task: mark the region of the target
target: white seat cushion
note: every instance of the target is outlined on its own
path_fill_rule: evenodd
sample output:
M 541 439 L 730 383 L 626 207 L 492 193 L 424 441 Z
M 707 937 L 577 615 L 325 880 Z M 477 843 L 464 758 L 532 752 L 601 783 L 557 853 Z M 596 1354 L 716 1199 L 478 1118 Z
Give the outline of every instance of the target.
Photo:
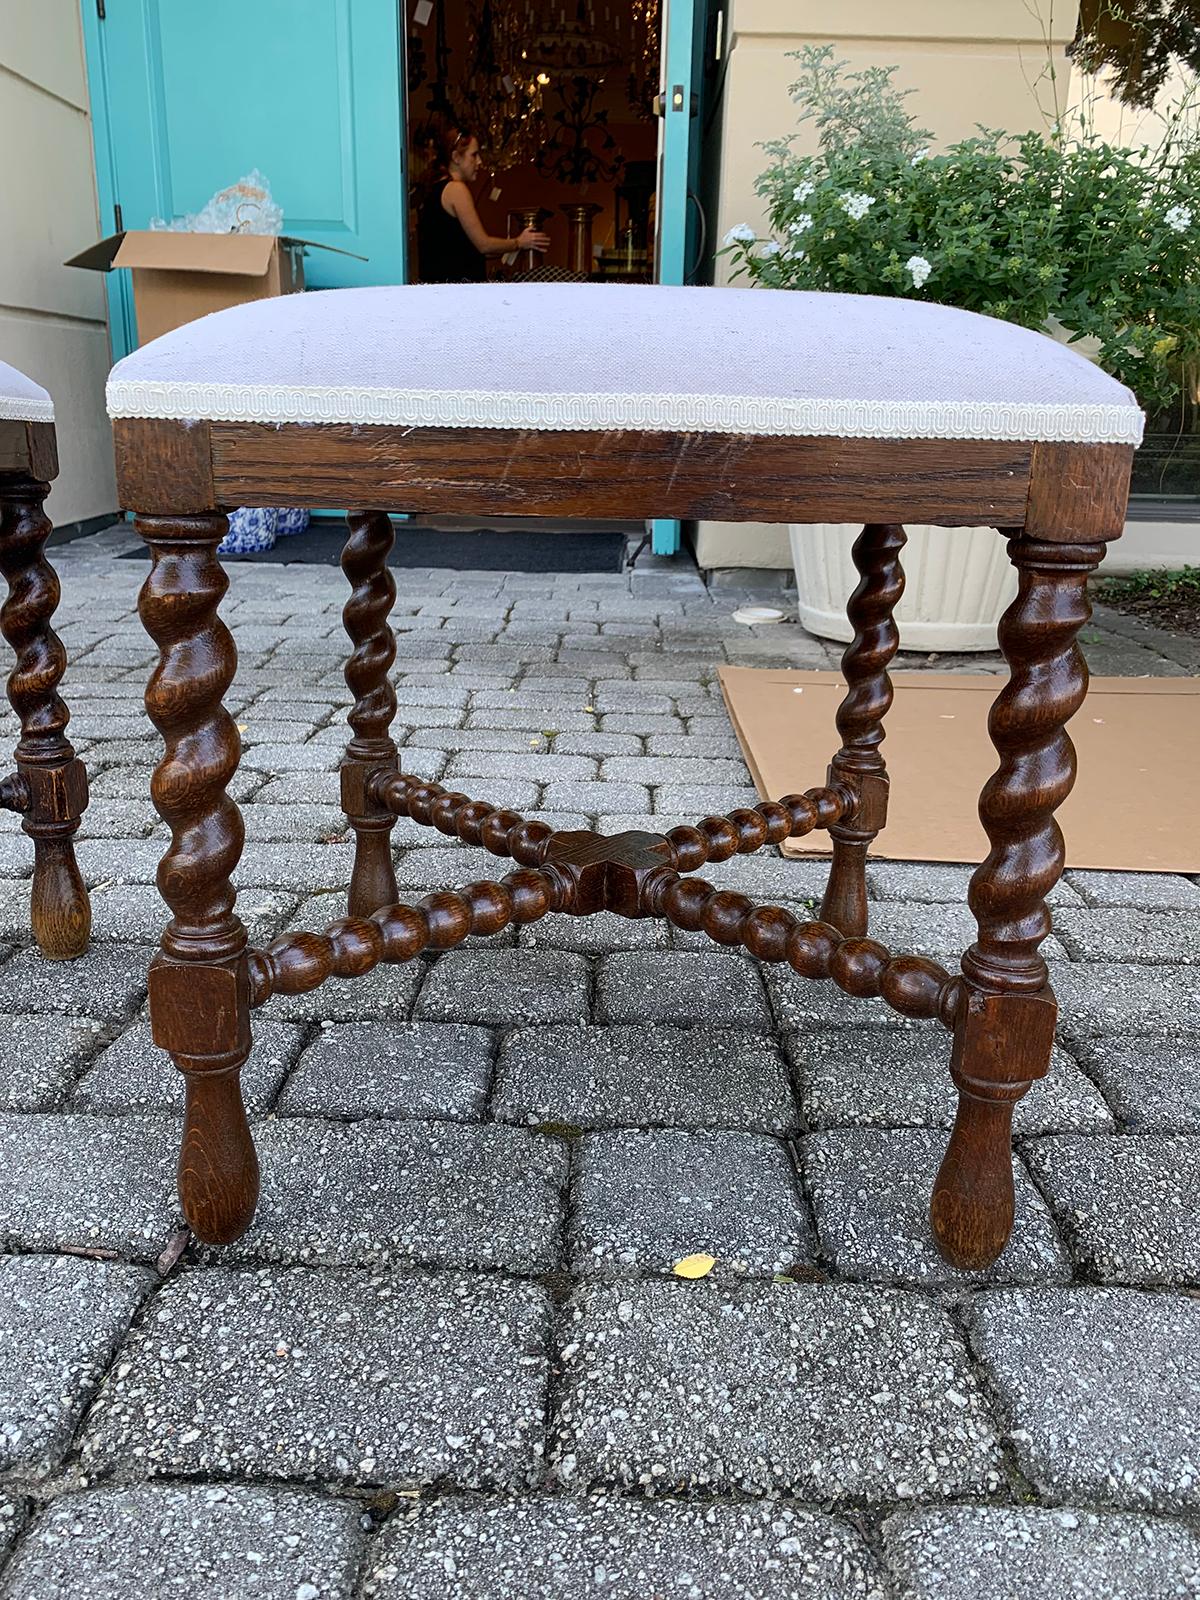
M 181 326 L 121 361 L 110 375 L 107 404 L 113 417 L 575 430 L 636 429 L 816 436 L 1137 443 L 1143 419 L 1132 394 L 1084 358 L 1040 333 L 940 305 L 891 298 L 753 289 L 569 284 L 386 287 L 307 293 L 248 303 Z
M 0 361 L 0 420 L 43 422 L 54 422 L 53 402 L 47 391 L 13 367 Z

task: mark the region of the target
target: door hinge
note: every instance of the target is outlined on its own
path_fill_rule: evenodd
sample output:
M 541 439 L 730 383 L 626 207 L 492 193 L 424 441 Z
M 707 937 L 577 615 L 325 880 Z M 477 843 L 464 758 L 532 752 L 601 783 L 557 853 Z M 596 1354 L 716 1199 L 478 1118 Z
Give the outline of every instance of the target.
M 98 18 L 101 20 L 106 20 L 106 0 L 96 0 L 96 10 Z
M 113 211 L 114 213 L 114 232 L 124 232 L 123 215 L 122 208 L 120 203 L 114 203 Z

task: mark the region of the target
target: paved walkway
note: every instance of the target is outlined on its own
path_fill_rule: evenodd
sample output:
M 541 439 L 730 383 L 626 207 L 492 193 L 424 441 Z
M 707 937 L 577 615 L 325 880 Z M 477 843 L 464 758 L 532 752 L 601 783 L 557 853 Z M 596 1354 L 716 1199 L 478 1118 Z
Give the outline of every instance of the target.
M 162 917 L 152 877 L 164 843 L 144 794 L 156 744 L 139 705 L 150 652 L 133 610 L 142 564 L 111 558 L 123 531 L 59 550 L 75 732 L 94 776 L 79 858 L 94 894 L 95 949 L 77 965 L 49 966 L 27 947 L 27 842 L 0 813 L 0 1151 L 0 1548 L 0 1596 L 84 1600 L 527 1597 L 830 1597 L 1171 1597 L 1200 1594 L 1200 1229 L 1195 1218 L 1200 1152 L 1200 885 L 1184 878 L 1072 873 L 1056 892 L 1052 960 L 1064 1011 L 1055 1070 L 1019 1107 L 1018 1223 L 1011 1249 L 982 1280 L 953 1273 L 930 1248 L 923 1209 L 952 1111 L 945 1036 L 649 923 L 559 919 L 268 1008 L 246 1079 L 265 1176 L 259 1221 L 234 1249 L 206 1253 L 181 1237 L 173 1190 L 180 1080 L 147 1038 L 144 971 Z M 406 767 L 562 823 L 686 820 L 753 799 L 714 681 L 719 661 L 829 667 L 830 652 L 792 626 L 750 632 L 729 620 L 741 596 L 655 563 L 624 578 L 400 572 L 398 681 Z M 248 821 L 240 904 L 255 937 L 337 916 L 349 868 L 334 775 L 343 733 L 341 576 L 332 569 L 237 566 L 226 611 L 242 657 L 231 699 L 247 749 L 234 789 Z M 876 926 L 885 941 L 950 958 L 968 941 L 964 869 L 880 864 L 870 873 Z M 1195 648 L 1109 616 L 1090 631 L 1098 671 L 1196 671 Z M 397 873 L 412 896 L 504 866 L 401 822 Z M 716 868 L 725 884 L 798 905 L 820 892 L 818 867 L 755 857 Z M 677 1258 L 706 1248 L 719 1262 L 705 1282 L 671 1277 Z

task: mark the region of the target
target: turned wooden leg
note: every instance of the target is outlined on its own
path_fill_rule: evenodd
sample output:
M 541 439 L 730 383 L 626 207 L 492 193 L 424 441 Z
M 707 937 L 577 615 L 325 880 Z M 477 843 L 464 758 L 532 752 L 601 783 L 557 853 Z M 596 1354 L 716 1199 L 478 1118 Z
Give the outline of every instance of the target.
M 186 1218 L 200 1239 L 219 1244 L 238 1238 L 251 1223 L 259 1190 L 258 1166 L 242 1100 L 239 1074 L 252 1046 L 245 928 L 236 913 L 231 875 L 241 855 L 244 835 L 241 813 L 225 792 L 240 760 L 240 735 L 221 701 L 236 671 L 236 646 L 216 611 L 229 583 L 214 552 L 228 526 L 224 515 L 139 516 L 136 528 L 151 548 L 152 568 L 139 597 L 140 618 L 160 652 L 146 692 L 146 710 L 166 744 L 150 788 L 157 811 L 171 829 L 171 843 L 158 868 L 158 886 L 173 915 L 150 968 L 149 993 L 153 1037 L 186 1076 L 186 1106 L 178 1185 Z
M 905 587 L 900 555 L 907 537 L 899 525 L 867 525 L 853 546 L 853 559 L 861 578 L 848 603 L 847 615 L 856 632 L 840 663 L 848 689 L 835 719 L 842 744 L 830 765 L 828 782 L 832 788 L 841 781 L 851 783 L 860 798 L 853 814 L 830 828 L 833 855 L 820 918 L 847 936 L 864 936 L 868 929 L 868 914 L 865 869 L 868 847 L 886 822 L 888 780 L 880 746 L 885 736 L 883 722 L 894 696 L 887 668 L 898 648 L 899 635 L 892 615 Z
M 75 859 L 72 841 L 88 798 L 87 775 L 65 733 L 70 714 L 57 689 L 66 668 L 66 651 L 49 624 L 61 596 L 57 575 L 44 557 L 44 547 L 52 527 L 42 508 L 49 485 L 20 475 L 0 474 L 0 569 L 8 583 L 8 596 L 0 612 L 0 629 L 18 657 L 7 682 L 8 699 L 21 721 L 21 736 L 15 751 L 17 776 L 4 797 L 23 813 L 23 829 L 33 838 L 35 863 L 31 891 L 31 922 L 34 939 L 49 959 L 71 959 L 86 950 L 91 926 L 90 902 Z
M 396 698 L 389 674 L 395 658 L 395 640 L 388 619 L 397 591 L 386 561 L 395 537 L 389 517 L 379 511 L 348 514 L 349 533 L 340 564 L 353 590 L 342 611 L 345 629 L 354 646 L 345 668 L 345 682 L 356 698 L 348 718 L 352 731 L 341 769 L 342 806 L 355 834 L 355 855 L 347 908 L 351 916 L 366 916 L 399 900 L 391 851 L 391 835 L 396 818 L 373 798 L 368 790 L 375 775 L 398 771 L 396 747 L 388 732 L 396 711 Z
M 1019 593 L 1000 623 L 999 638 L 1011 675 L 990 711 L 989 730 L 1001 762 L 982 792 L 978 810 L 992 848 L 973 876 L 968 897 L 978 925 L 978 939 L 963 957 L 950 1072 L 960 1096 L 954 1129 L 934 1187 L 931 1214 L 934 1235 L 943 1257 L 960 1268 L 982 1269 L 998 1258 L 1011 1232 L 1014 1205 L 1011 1142 L 1012 1108 L 1049 1065 L 1058 1010 L 1039 948 L 1051 925 L 1046 899 L 1065 865 L 1063 837 L 1053 814 L 1072 790 L 1076 755 L 1064 725 L 1085 700 L 1088 672 L 1075 638 L 1090 614 L 1086 579 L 1104 554 L 1104 545 L 1071 545 L 1014 537 L 1008 551 L 1019 572 Z

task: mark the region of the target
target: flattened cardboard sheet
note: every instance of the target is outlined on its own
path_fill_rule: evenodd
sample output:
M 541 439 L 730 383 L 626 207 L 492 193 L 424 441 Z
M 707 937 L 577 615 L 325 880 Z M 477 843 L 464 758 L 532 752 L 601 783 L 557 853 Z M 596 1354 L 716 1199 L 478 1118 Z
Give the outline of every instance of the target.
M 1078 777 L 1072 793 L 1057 814 L 1066 839 L 1068 866 L 1080 868 L 1200 873 L 1200 678 L 1093 678 L 1084 705 L 1067 727 L 1078 754 Z M 999 762 L 987 732 L 987 714 L 1004 676 L 904 671 L 892 673 L 896 699 L 887 717 L 884 752 L 891 781 L 888 824 L 870 850 L 882 859 L 978 863 L 987 852 L 987 840 L 977 816 L 978 793 Z M 840 673 L 721 667 L 719 675 L 729 714 L 761 797 L 772 798 L 824 784 L 829 756 L 836 749 L 835 712 L 845 690 Z M 819 832 L 783 845 L 788 855 L 827 855 L 828 835 Z

